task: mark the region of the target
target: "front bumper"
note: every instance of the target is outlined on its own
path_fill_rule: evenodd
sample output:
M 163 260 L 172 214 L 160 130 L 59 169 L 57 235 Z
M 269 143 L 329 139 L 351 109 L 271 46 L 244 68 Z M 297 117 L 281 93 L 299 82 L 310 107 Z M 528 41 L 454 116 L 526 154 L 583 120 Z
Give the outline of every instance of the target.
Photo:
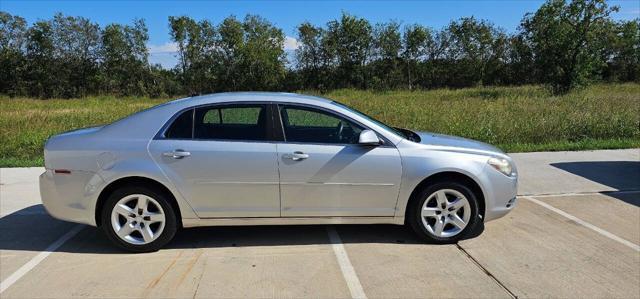
M 95 219 L 95 207 L 98 195 L 96 191 L 104 182 L 100 176 L 93 172 L 72 170 L 70 174 L 56 174 L 52 169 L 47 169 L 39 178 L 40 193 L 42 202 L 48 213 L 55 218 L 62 220 L 96 226 Z
M 518 183 L 517 175 L 514 177 L 509 177 L 489 167 L 485 167 L 484 172 L 482 185 L 484 186 L 485 200 L 485 207 L 484 222 L 494 220 L 504 216 L 514 209 L 517 204 L 517 181 Z

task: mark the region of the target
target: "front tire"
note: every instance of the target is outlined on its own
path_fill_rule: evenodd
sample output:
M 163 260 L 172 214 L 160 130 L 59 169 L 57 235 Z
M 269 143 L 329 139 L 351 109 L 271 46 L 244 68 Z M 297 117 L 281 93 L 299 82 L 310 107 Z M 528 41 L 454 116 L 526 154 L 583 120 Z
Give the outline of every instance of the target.
M 476 196 L 469 188 L 462 184 L 455 182 L 439 182 L 427 187 L 422 190 L 413 198 L 409 207 L 408 222 L 419 237 L 431 243 L 444 244 L 454 243 L 462 239 L 475 229 L 477 225 L 481 220 L 479 216 L 479 207 Z
M 109 239 L 120 248 L 133 252 L 150 252 L 158 250 L 171 241 L 177 230 L 177 224 L 175 212 L 166 195 L 153 189 L 141 186 L 127 186 L 116 190 L 110 195 L 102 209 L 101 222 L 101 227 Z

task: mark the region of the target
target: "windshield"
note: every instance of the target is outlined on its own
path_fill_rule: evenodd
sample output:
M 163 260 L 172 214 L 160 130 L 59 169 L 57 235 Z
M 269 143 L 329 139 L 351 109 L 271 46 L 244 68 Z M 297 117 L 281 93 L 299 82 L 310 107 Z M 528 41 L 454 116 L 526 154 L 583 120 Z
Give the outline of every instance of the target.
M 374 118 L 367 115 L 355 109 L 341 103 L 334 101 L 332 101 L 332 103 L 343 108 L 348 110 L 382 127 L 388 131 L 400 136 L 404 138 L 410 138 L 404 132 L 400 130 L 387 125 L 379 121 Z

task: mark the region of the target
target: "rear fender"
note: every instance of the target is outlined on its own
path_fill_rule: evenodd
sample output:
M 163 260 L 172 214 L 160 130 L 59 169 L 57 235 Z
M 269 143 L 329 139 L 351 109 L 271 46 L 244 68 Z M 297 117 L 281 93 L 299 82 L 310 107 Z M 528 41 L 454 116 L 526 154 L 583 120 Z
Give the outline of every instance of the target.
M 106 183 L 104 185 L 98 194 L 102 192 L 109 184 L 123 178 L 132 177 L 141 177 L 153 180 L 165 186 L 172 194 L 176 200 L 183 219 L 197 218 L 196 214 L 191 206 L 188 202 L 158 167 L 154 162 L 147 158 L 148 159 L 130 159 L 118 161 L 112 164 L 112 167 L 108 169 L 100 169 L 100 175 Z

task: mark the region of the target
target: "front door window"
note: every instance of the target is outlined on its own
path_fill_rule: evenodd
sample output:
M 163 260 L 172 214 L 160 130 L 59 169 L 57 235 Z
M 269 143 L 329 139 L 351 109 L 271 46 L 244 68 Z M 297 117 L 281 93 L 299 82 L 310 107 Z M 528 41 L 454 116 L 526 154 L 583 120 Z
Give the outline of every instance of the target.
M 321 110 L 299 106 L 283 106 L 281 110 L 281 115 L 283 127 L 287 142 L 310 143 L 339 144 L 354 144 L 358 143 L 359 134 L 364 128 L 346 119 L 330 113 Z

